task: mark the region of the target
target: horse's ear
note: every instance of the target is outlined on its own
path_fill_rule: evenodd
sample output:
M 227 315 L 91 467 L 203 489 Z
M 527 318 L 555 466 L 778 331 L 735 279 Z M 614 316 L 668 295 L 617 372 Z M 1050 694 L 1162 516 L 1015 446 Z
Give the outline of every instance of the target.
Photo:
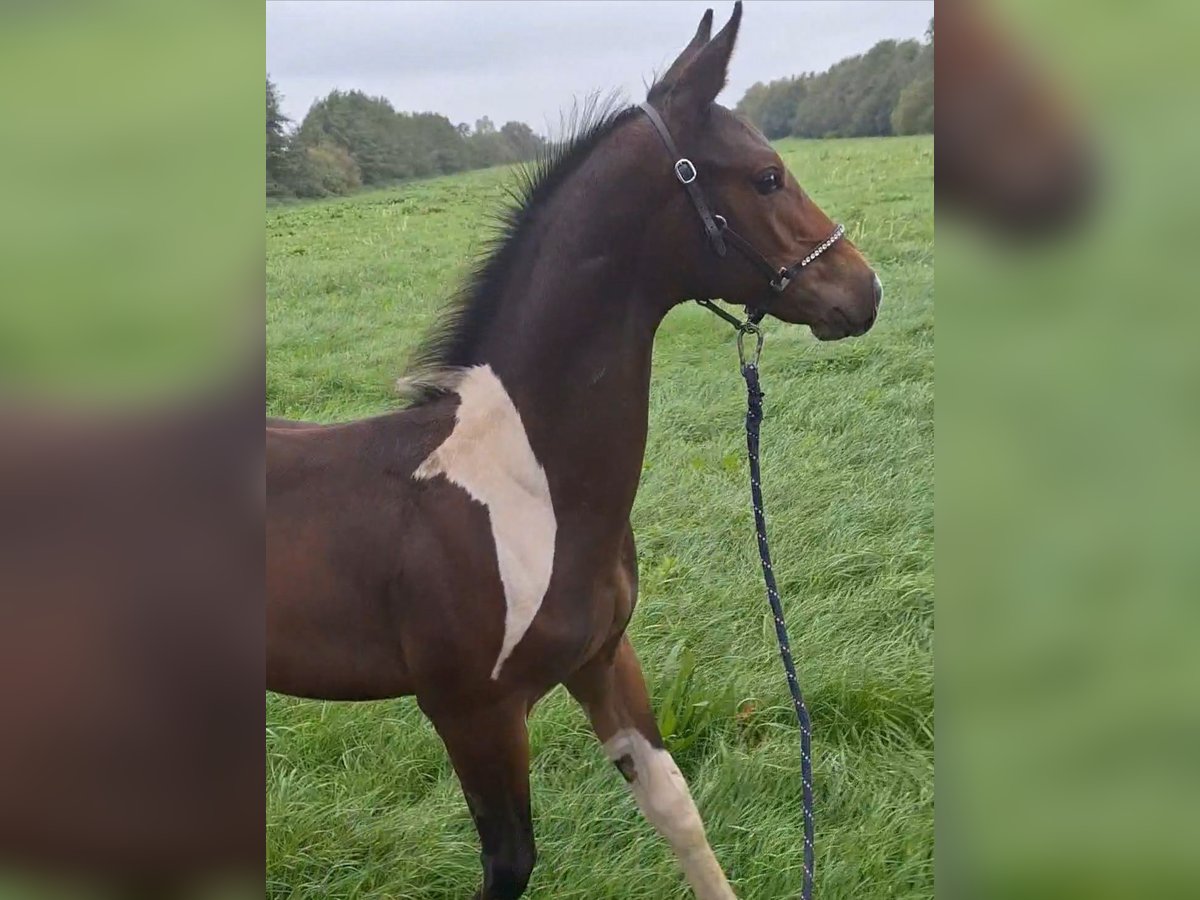
M 710 40 L 713 15 L 713 11 L 710 7 L 703 15 L 693 38 L 667 70 L 651 87 L 647 97 L 648 101 L 653 102 L 662 98 L 671 90 L 686 67 Z
M 742 0 L 737 0 L 731 18 L 721 31 L 700 50 L 680 75 L 671 93 L 671 107 L 685 114 L 701 113 L 710 106 L 726 83 L 728 65 L 735 45 L 742 14 Z

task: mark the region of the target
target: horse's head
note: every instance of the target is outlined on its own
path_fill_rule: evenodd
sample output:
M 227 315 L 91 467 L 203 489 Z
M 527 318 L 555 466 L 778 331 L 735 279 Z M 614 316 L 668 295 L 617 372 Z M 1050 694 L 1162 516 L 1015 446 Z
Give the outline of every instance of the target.
M 882 295 L 880 280 L 852 243 L 845 237 L 836 238 L 836 225 L 807 194 L 762 134 L 738 115 L 714 102 L 726 81 L 726 72 L 740 26 L 741 2 L 737 2 L 728 24 L 711 38 L 712 10 L 706 12 L 693 39 L 650 91 L 646 102 L 657 111 L 683 157 L 695 164 L 696 184 L 719 226 L 729 225 L 720 239 L 704 232 L 704 215 L 693 194 L 679 184 L 692 174 L 685 166 L 676 183 L 663 218 L 668 221 L 681 270 L 683 296 L 723 300 L 762 310 L 786 322 L 809 325 L 814 335 L 825 341 L 863 334 L 874 324 Z M 791 267 L 793 276 L 772 283 L 772 274 Z M 653 159 L 667 159 L 658 136 Z M 816 251 L 819 255 L 801 268 L 799 264 Z M 835 242 L 821 250 L 831 236 Z

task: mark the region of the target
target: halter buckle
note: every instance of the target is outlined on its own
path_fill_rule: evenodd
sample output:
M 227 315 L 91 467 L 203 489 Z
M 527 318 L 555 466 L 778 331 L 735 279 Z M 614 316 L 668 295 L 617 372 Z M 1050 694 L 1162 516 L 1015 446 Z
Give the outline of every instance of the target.
M 685 185 L 690 184 L 696 180 L 697 176 L 697 171 L 693 163 L 688 158 L 680 158 L 674 165 L 674 169 L 676 176 L 681 183 Z
M 770 280 L 770 286 L 776 293 L 780 293 L 786 289 L 792 279 L 788 269 L 786 268 L 781 268 L 774 279 Z

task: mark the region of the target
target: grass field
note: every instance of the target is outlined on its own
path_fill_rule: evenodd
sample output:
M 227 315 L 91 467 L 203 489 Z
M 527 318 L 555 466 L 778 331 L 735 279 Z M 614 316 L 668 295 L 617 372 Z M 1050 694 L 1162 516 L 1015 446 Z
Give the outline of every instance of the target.
M 882 318 L 866 338 L 821 345 L 803 328 L 769 322 L 762 367 L 767 415 L 763 430 L 763 478 L 776 567 L 815 731 L 818 898 L 933 898 L 933 139 L 892 139 L 780 143 L 779 151 L 818 203 L 847 227 L 886 285 Z M 634 515 L 642 593 L 630 630 L 671 746 L 703 814 L 714 850 L 743 900 L 797 897 L 800 885 L 802 832 L 798 740 L 758 571 L 744 462 L 743 391 L 730 329 L 692 304 L 669 315 L 657 338 L 648 450 Z M 332 422 L 394 409 L 393 379 L 486 238 L 485 214 L 503 201 L 504 170 L 489 170 L 321 203 L 273 208 L 267 212 L 268 412 Z M 388 898 L 400 900 L 471 897 L 479 882 L 476 836 L 442 745 L 410 699 L 359 705 L 309 702 L 267 696 L 267 895 L 272 898 Z M 641 818 L 622 780 L 602 756 L 581 712 L 560 688 L 540 703 L 531 720 L 533 803 L 539 855 L 528 898 L 690 898 L 668 849 Z

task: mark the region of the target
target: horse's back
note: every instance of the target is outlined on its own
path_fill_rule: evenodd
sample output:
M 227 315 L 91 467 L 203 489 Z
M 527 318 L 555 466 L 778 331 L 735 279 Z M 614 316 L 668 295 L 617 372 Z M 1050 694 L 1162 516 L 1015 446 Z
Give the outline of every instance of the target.
M 318 487 L 320 481 L 337 478 L 375 477 L 381 468 L 391 475 L 399 473 L 408 478 L 421 461 L 443 440 L 453 426 L 453 404 L 431 403 L 370 418 L 329 424 L 270 417 L 266 418 L 267 499 L 280 498 L 292 489 L 303 491 Z

